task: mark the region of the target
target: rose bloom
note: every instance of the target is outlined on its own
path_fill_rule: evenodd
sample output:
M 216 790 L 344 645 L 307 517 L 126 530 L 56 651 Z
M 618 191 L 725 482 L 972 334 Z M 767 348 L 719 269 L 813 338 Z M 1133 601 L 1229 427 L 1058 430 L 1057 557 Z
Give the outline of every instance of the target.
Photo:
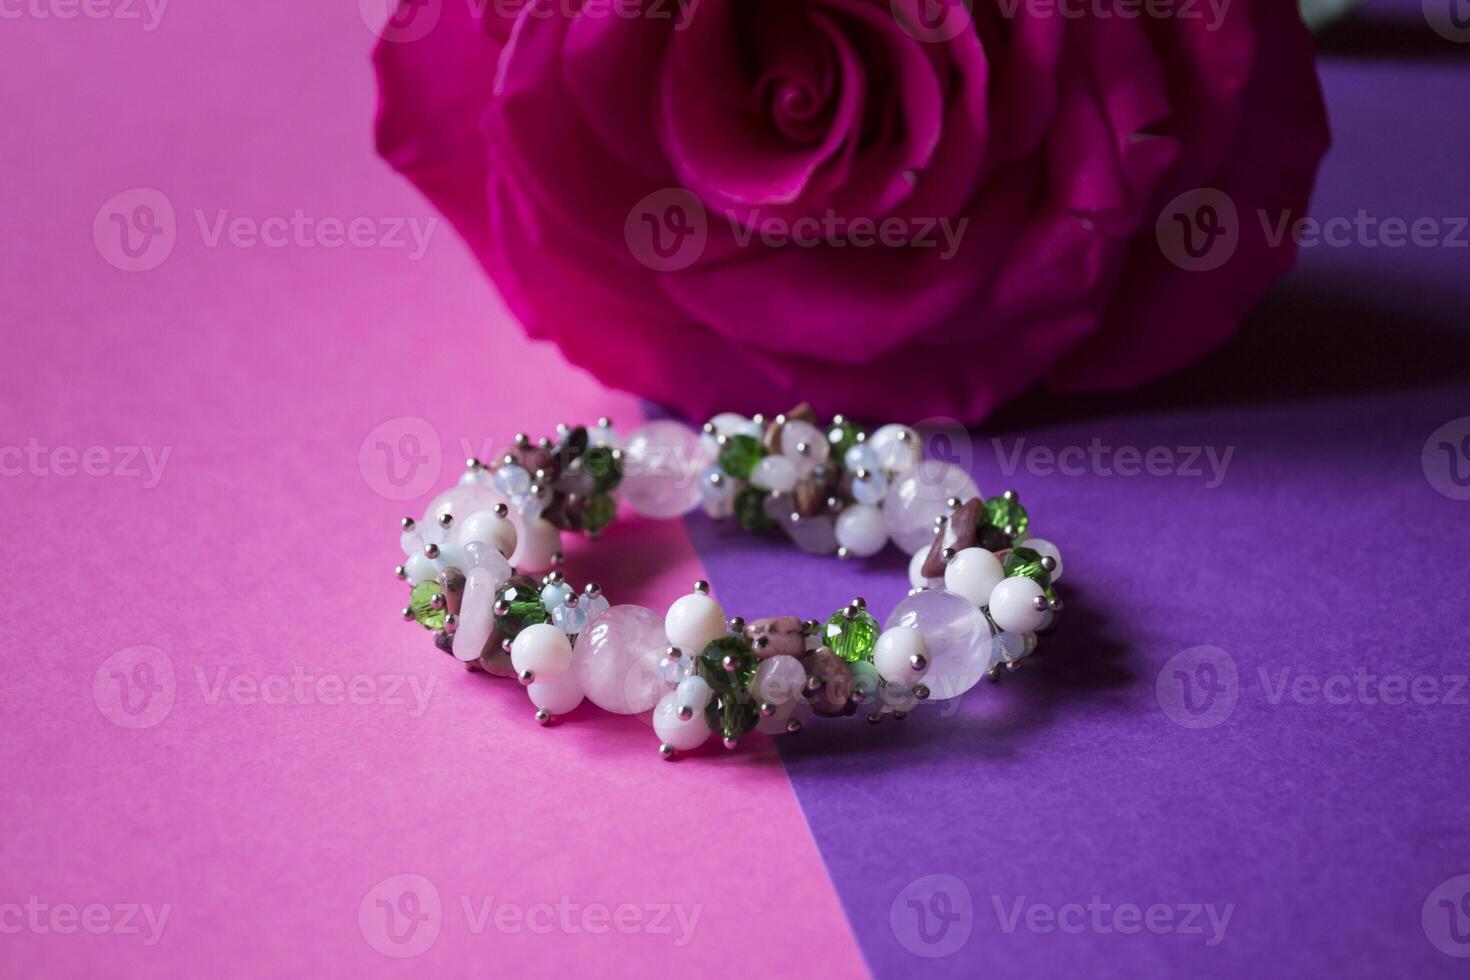
M 1216 5 L 1123 0 L 993 0 L 970 7 L 954 0 L 403 0 L 375 54 L 381 89 L 378 148 L 455 223 L 530 336 L 554 340 L 569 359 L 604 381 L 703 419 L 718 411 L 775 412 L 807 400 L 820 412 L 907 421 L 939 416 L 971 422 L 1040 381 L 1065 391 L 1135 385 L 1181 366 L 1221 341 L 1295 256 L 1290 235 L 1278 241 L 1258 215 L 1302 214 L 1328 137 L 1311 42 L 1291 0 L 1238 0 Z

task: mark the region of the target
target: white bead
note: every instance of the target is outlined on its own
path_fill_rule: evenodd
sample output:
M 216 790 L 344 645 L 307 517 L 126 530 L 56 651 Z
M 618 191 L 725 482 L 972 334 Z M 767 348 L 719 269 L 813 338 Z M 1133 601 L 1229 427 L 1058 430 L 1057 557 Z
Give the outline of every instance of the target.
M 451 568 L 466 570 L 467 560 L 463 549 L 455 542 L 447 540 L 439 546 L 439 556 L 432 561 L 436 572 Z
M 749 481 L 753 486 L 773 492 L 788 493 L 794 489 L 798 479 L 798 471 L 796 463 L 784 455 L 770 455 L 762 458 L 753 469 Z
M 501 492 L 512 498 L 525 494 L 533 482 L 530 473 L 518 464 L 508 464 L 502 466 L 495 471 L 492 477 L 492 485 Z
M 1030 578 L 1023 576 L 1013 576 L 1004 579 L 996 585 L 988 601 L 990 617 L 1002 631 L 1017 633 L 1026 633 L 1034 631 L 1042 624 L 1047 609 L 1036 609 L 1036 599 L 1044 594 L 1040 585 Z
M 881 504 L 886 496 L 888 484 L 887 478 L 879 470 L 867 471 L 865 476 L 854 476 L 851 483 L 851 490 L 853 498 L 857 503 L 876 505 Z
M 750 435 L 758 440 L 761 436 L 760 428 L 754 424 L 753 420 L 737 413 L 726 412 L 718 414 L 709 420 L 715 431 L 714 435 L 700 434 L 700 443 L 703 450 L 711 458 L 717 456 L 719 451 L 718 436 Z
M 835 534 L 838 545 L 847 548 L 853 555 L 864 557 L 876 554 L 886 545 L 888 538 L 888 528 L 881 510 L 871 505 L 855 504 L 847 507 L 838 517 L 835 527 Z
M 696 713 L 703 712 L 713 696 L 713 690 L 707 682 L 701 677 L 695 675 L 684 678 L 678 685 L 675 692 L 677 707 L 687 707 Z
M 493 624 L 492 609 L 499 586 L 488 568 L 475 568 L 467 571 L 457 628 L 453 638 L 452 649 L 457 660 L 468 662 L 478 659 L 491 633 Z
M 550 611 L 563 604 L 575 594 L 570 585 L 563 581 L 548 583 L 540 590 L 540 596 L 543 607 Z
M 936 460 L 926 460 L 911 472 L 890 482 L 884 506 L 885 519 L 893 539 L 907 554 L 933 542 L 935 529 L 935 519 L 950 513 L 947 501 L 953 496 L 965 502 L 980 495 L 976 484 L 967 472 L 951 464 Z
M 404 563 L 407 581 L 412 585 L 434 578 L 437 574 L 435 563 L 421 552 L 409 556 Z
M 419 524 L 421 529 L 438 525 L 439 519 L 446 514 L 452 515 L 456 522 L 479 511 L 492 510 L 497 503 L 511 503 L 505 495 L 492 487 L 478 485 L 470 486 L 457 485 L 441 493 L 431 502 Z
M 782 705 L 796 700 L 804 691 L 806 676 L 805 669 L 798 658 L 788 655 L 777 655 L 760 660 L 750 691 L 760 700 L 775 705 Z
M 977 547 L 960 550 L 946 565 L 944 576 L 944 587 L 950 591 L 964 596 L 978 606 L 986 605 L 994 588 L 1006 577 L 1002 562 L 989 550 Z
M 879 427 L 866 442 L 876 455 L 883 470 L 894 475 L 900 475 L 908 472 L 918 465 L 922 457 L 922 441 L 915 429 L 899 424 L 890 424 Z
M 878 455 L 866 441 L 852 445 L 848 448 L 844 456 L 845 468 L 850 471 L 862 469 L 877 471 L 881 465 Z
M 817 465 L 826 461 L 830 454 L 831 446 L 825 434 L 814 425 L 798 419 L 787 420 L 781 429 L 780 438 L 781 453 L 794 462 L 799 472 L 805 474 Z M 805 447 L 805 452 L 799 447 Z
M 424 542 L 420 534 L 419 528 L 415 526 L 414 528 L 402 531 L 400 537 L 400 546 L 406 556 L 410 556 L 423 553 Z
M 547 711 L 554 715 L 562 715 L 571 712 L 582 702 L 585 696 L 576 672 L 568 671 L 563 675 L 545 680 L 536 680 L 526 688 L 531 701 L 536 707 Z
M 1022 659 L 1034 651 L 1034 642 L 1028 642 L 1028 637 L 1032 634 L 1022 634 L 1006 632 L 1001 632 L 994 637 L 995 651 L 992 659 L 994 663 L 1014 662 Z
M 882 688 L 880 671 L 873 664 L 866 661 L 858 661 L 850 664 L 852 691 L 860 696 L 859 710 L 870 709 L 880 704 Z
M 677 692 L 668 692 L 658 702 L 653 713 L 653 725 L 655 733 L 662 743 L 668 744 L 677 750 L 688 750 L 696 748 L 708 738 L 711 731 L 702 711 L 695 712 L 687 721 L 678 717 Z
M 556 526 L 538 516 L 528 519 L 518 538 L 518 543 L 510 562 L 519 570 L 525 572 L 541 572 L 551 567 L 553 555 L 560 550 L 560 533 Z
M 915 628 L 908 626 L 896 626 L 882 632 L 875 645 L 873 663 L 884 680 L 891 684 L 910 687 L 925 675 L 930 654 L 928 645 L 923 635 Z M 921 669 L 914 667 L 912 660 L 919 656 L 926 665 Z
M 517 532 L 510 519 L 499 517 L 491 511 L 479 511 L 467 517 L 459 526 L 458 541 L 462 547 L 472 541 L 480 541 L 489 543 L 507 559 L 516 552 Z
M 723 636 L 727 629 L 724 612 L 720 604 L 709 595 L 696 592 L 680 597 L 669 607 L 665 619 L 666 634 L 670 644 L 680 649 L 686 657 L 697 657 L 710 642 Z
M 943 577 L 935 578 L 924 577 L 922 568 L 930 552 L 930 547 L 924 547 L 914 552 L 909 564 L 909 580 L 912 588 L 941 589 L 945 587 Z
M 1055 567 L 1050 573 L 1050 578 L 1054 581 L 1060 580 L 1064 568 L 1058 547 L 1050 541 L 1045 539 L 1028 537 L 1020 545 L 1034 550 L 1044 557 L 1051 557 L 1055 563 Z
M 566 635 L 549 623 L 539 623 L 524 628 L 512 642 L 511 657 L 512 665 L 517 672 L 531 671 L 539 678 L 550 680 L 566 673 L 572 662 L 572 647 Z

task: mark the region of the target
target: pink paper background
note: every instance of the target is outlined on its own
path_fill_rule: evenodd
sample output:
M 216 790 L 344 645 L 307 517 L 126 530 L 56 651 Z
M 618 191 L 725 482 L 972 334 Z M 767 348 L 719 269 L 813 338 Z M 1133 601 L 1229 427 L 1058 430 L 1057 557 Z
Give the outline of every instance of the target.
M 552 731 L 536 727 L 522 691 L 461 670 L 395 614 L 404 590 L 391 576 L 397 517 L 421 511 L 428 492 L 401 503 L 376 444 L 420 434 L 423 486 L 444 485 L 481 440 L 604 414 L 633 424 L 640 409 L 524 339 L 495 312 L 491 291 L 447 225 L 435 226 L 419 259 L 412 243 L 328 247 L 314 232 L 273 245 L 210 237 L 219 218 L 371 218 L 375 235 L 434 212 L 371 154 L 373 4 L 223 3 L 169 3 L 152 30 L 146 6 L 100 19 L 25 16 L 5 23 L 0 93 L 8 224 L 0 242 L 0 414 L 6 451 L 0 489 L 8 554 L 0 610 L 11 670 L 0 697 L 6 804 L 0 811 L 0 973 L 7 975 L 181 974 L 358 976 L 388 970 L 548 976 L 584 964 L 610 976 L 759 966 L 762 975 L 861 975 L 863 963 L 785 774 L 770 745 L 664 765 L 640 722 L 585 711 Z M 673 934 L 474 933 L 459 901 L 678 904 L 700 916 L 687 947 Z M 599 578 L 616 598 L 661 607 L 702 573 L 682 525 L 616 527 L 597 560 L 575 553 L 569 575 Z M 417 959 L 385 958 L 375 885 L 401 873 L 426 877 L 443 901 L 437 940 Z M 49 905 L 171 907 L 156 946 L 133 934 L 13 930 L 4 907 L 34 897 Z M 129 273 L 113 219 L 158 196 L 117 193 L 152 188 L 173 207 L 174 248 L 155 268 Z M 132 681 L 141 658 L 159 685 L 141 716 L 127 715 L 115 669 Z M 133 447 L 168 456 L 155 487 Z M 287 686 L 297 668 L 328 681 L 299 695 Z M 216 683 L 265 684 L 275 705 Z M 99 475 L 66 474 L 72 450 Z M 420 716 L 409 685 L 434 685 Z M 370 703 L 330 704 L 357 684 Z

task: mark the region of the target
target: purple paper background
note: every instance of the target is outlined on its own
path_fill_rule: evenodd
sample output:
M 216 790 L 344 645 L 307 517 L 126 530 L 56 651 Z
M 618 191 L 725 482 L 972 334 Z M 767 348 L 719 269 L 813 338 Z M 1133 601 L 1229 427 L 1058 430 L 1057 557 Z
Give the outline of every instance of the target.
M 1040 534 L 1061 544 L 1069 609 L 1034 668 L 976 688 L 950 719 L 927 707 L 901 723 L 816 725 L 781 743 L 783 757 L 859 942 L 875 975 L 997 976 L 1464 976 L 1470 964 L 1438 951 L 1421 924 L 1421 906 L 1440 882 L 1470 871 L 1467 691 L 1450 704 L 1305 704 L 1276 694 L 1283 669 L 1322 680 L 1359 671 L 1439 679 L 1441 696 L 1466 672 L 1470 505 L 1435 492 L 1419 454 L 1434 429 L 1470 412 L 1470 250 L 1354 246 L 1303 248 L 1299 269 L 1277 289 L 1236 340 L 1196 368 L 1135 394 L 1082 400 L 1036 397 L 1010 408 L 973 436 L 973 469 L 983 493 L 1018 489 Z M 1370 20 L 1329 35 L 1322 70 L 1336 137 L 1313 204 L 1314 216 L 1441 217 L 1466 214 L 1465 161 L 1470 145 L 1466 51 L 1427 32 L 1416 6 L 1395 20 Z M 877 566 L 808 558 L 696 517 L 690 531 L 729 611 L 750 615 L 831 610 L 860 593 L 881 619 L 904 593 L 904 570 L 896 554 Z M 1215 489 L 1181 476 L 1004 476 L 991 440 L 1040 446 L 1235 447 L 1225 480 Z M 1207 947 L 1208 934 L 1125 935 L 1004 929 L 994 905 L 1087 903 L 1095 895 L 1109 903 L 1235 906 L 1221 942 Z M 1170 657 L 1203 644 L 1223 649 L 1238 668 L 1235 710 L 1217 725 L 1193 731 L 1162 711 L 1154 683 Z M 906 886 L 936 872 L 957 877 L 973 898 L 969 940 L 948 957 L 916 937 Z

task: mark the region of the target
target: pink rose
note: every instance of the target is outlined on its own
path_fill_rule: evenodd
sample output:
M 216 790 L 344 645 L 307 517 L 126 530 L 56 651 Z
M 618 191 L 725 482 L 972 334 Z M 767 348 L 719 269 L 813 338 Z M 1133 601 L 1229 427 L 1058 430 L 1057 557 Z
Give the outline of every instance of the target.
M 806 399 L 821 412 L 904 420 L 940 415 L 972 422 L 1042 379 L 1060 389 L 1118 388 L 1175 369 L 1219 343 L 1294 257 L 1291 239 L 1272 234 L 1281 213 L 1302 214 L 1328 137 L 1310 40 L 1291 1 L 991 0 L 972 13 L 958 0 L 655 0 L 404 0 L 375 55 L 381 83 L 379 150 L 455 222 L 530 335 L 556 341 L 567 357 L 604 381 L 702 418 L 721 410 L 775 412 Z

